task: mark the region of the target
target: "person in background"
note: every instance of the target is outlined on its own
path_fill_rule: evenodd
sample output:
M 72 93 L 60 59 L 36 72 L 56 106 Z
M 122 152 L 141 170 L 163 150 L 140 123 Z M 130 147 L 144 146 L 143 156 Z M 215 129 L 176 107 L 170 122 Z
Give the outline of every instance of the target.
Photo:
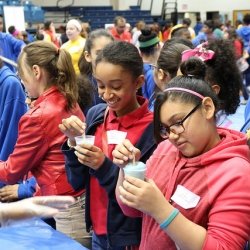
M 78 65 L 78 62 L 81 55 L 84 49 L 85 44 L 86 40 L 80 34 L 82 29 L 81 25 L 78 20 L 74 19 L 70 19 L 72 20 L 69 20 L 66 26 L 66 34 L 69 40 L 61 46 L 61 49 L 65 49 L 66 50 L 70 53 L 73 65 L 76 74 L 77 76 L 80 72 Z
M 236 20 L 235 23 L 235 27 L 236 29 L 240 29 L 242 26 L 243 25 L 241 20 Z
M 127 31 L 126 30 L 126 19 L 124 17 L 120 16 L 116 16 L 114 20 L 114 26 L 110 31 L 115 40 L 130 42 L 131 42 L 131 34 Z
M 142 32 L 140 31 L 143 29 L 145 29 L 146 25 L 146 23 L 142 20 L 141 20 L 137 22 L 134 29 L 132 31 L 132 43 L 136 46 L 138 46 L 138 39 Z
M 218 102 L 216 95 L 208 84 L 204 81 L 206 66 L 201 60 L 197 61 L 191 58 L 180 65 L 183 76 L 178 76 L 171 80 L 164 92 L 159 94 L 155 103 L 154 120 L 154 132 L 155 138 L 159 145 L 147 162 L 146 179 L 142 180 L 124 175 L 123 167 L 126 162 L 134 156 L 137 160 L 141 152 L 130 141 L 126 140 L 113 151 L 113 161 L 121 167 L 117 184 L 116 196 L 120 206 L 125 214 L 129 216 L 142 216 L 143 220 L 142 235 L 140 250 L 156 249 L 160 250 L 191 249 L 244 249 L 249 236 L 250 226 L 250 197 L 249 188 L 250 162 L 249 149 L 246 143 L 246 137 L 241 132 L 216 127 L 215 115 Z
M 161 50 L 156 64 L 154 68 L 154 79 L 157 86 L 155 90 L 155 94 L 165 89 L 169 81 L 176 76 L 180 65 L 181 64 L 182 52 L 191 48 L 181 43 L 177 43 L 176 41 L 171 39 L 166 42 L 165 43 Z
M 21 31 L 24 43 L 27 44 L 31 42 L 29 39 L 29 33 L 26 31 Z
M 242 40 L 243 41 L 244 49 L 244 56 L 246 59 L 248 64 L 250 65 L 250 13 L 248 13 L 244 15 L 243 20 L 243 24 L 241 28 L 237 29 L 237 33 Z M 243 72 L 243 76 L 246 88 L 250 91 L 250 67 L 249 67 Z
M 153 70 L 151 64 L 155 65 L 159 55 L 160 51 L 159 39 L 156 33 L 152 32 L 149 28 L 147 29 L 142 29 L 138 40 L 139 42 L 139 48 L 143 61 L 144 75 L 145 81 L 141 88 L 142 92 L 142 94 L 147 100 L 148 98 L 148 106 L 149 110 L 153 111 L 154 102 L 155 98 L 155 88 L 156 86 L 154 81 L 154 77 Z
M 124 250 L 128 247 L 139 245 L 141 232 L 141 223 L 140 219 L 135 219 L 124 216 L 117 203 L 115 196 L 115 187 L 118 175 L 119 168 L 112 161 L 112 152 L 116 144 L 128 138 L 142 150 L 141 161 L 145 161 L 151 154 L 155 147 L 152 132 L 153 127 L 152 122 L 153 115 L 148 109 L 148 103 L 146 99 L 137 95 L 137 91 L 144 82 L 143 69 L 143 62 L 137 48 L 128 42 L 117 41 L 107 45 L 98 55 L 95 62 L 95 76 L 97 81 L 99 93 L 106 103 L 96 105 L 88 111 L 85 125 L 77 116 L 72 116 L 67 119 L 62 120 L 60 127 L 61 131 L 69 138 L 68 143 L 65 142 L 62 148 L 67 160 L 66 167 L 68 175 L 68 180 L 76 190 L 86 187 L 86 220 L 88 229 L 93 227 L 92 249 L 97 249 Z M 95 135 L 95 141 L 93 146 L 86 143 L 79 145 L 73 149 L 75 142 L 74 135 L 83 133 Z
M 215 29 L 214 29 L 213 33 L 216 39 L 222 39 L 224 36 L 225 25 L 219 20 L 214 20 Z
M 163 38 L 163 42 L 168 41 L 166 40 L 170 39 L 170 33 L 173 26 L 173 23 L 171 19 L 166 19 L 165 22 L 162 33 Z
M 57 48 L 61 47 L 60 46 L 60 44 L 56 34 L 56 32 L 54 24 L 52 21 L 46 21 L 44 24 L 43 30 L 44 40 L 44 41 L 51 42 L 56 45 Z
M 0 181 L 9 184 L 14 184 L 25 176 L 30 172 L 36 179 L 39 188 L 34 195 L 71 195 L 76 198 L 76 202 L 61 214 L 59 213 L 56 218 L 56 229 L 81 242 L 85 240 L 84 235 L 84 221 L 79 220 L 84 212 L 82 197 L 84 194 L 84 190 L 75 192 L 68 182 L 65 170 L 65 160 L 61 150 L 61 146 L 65 140 L 65 136 L 63 136 L 58 127 L 62 119 L 72 115 L 77 115 L 84 121 L 84 116 L 77 102 L 78 91 L 75 78 L 75 74 L 69 53 L 64 50 L 58 50 L 53 43 L 42 41 L 36 41 L 25 46 L 20 54 L 18 62 L 18 72 L 21 79 L 29 96 L 37 99 L 34 104 L 34 107 L 21 117 L 19 124 L 19 129 L 17 141 L 13 152 L 6 161 L 0 161 Z M 79 235 L 77 227 L 82 224 L 81 232 Z M 85 236 L 89 237 L 86 232 Z
M 9 26 L 8 30 L 9 34 L 13 35 L 14 37 L 18 39 L 23 40 L 23 37 L 21 32 L 14 27 L 16 26 Z
M 158 22 L 154 22 L 154 23 L 149 25 L 151 29 L 152 32 L 156 33 L 158 37 L 160 42 L 164 41 L 163 40 L 163 38 L 160 24 Z
M 192 42 L 195 47 L 202 43 L 206 41 L 213 40 L 217 39 L 216 38 L 213 32 L 215 28 L 215 25 L 213 20 L 206 20 L 203 25 L 202 31 L 193 39 L 192 38 Z
M 89 34 L 91 31 L 91 27 L 89 22 L 87 21 L 85 21 L 81 23 L 82 28 L 81 35 L 83 38 L 87 39 L 89 35 Z
M 60 34 L 60 39 L 59 43 L 60 41 L 60 46 L 61 46 L 69 40 L 66 33 L 66 26 L 61 25 L 58 29 L 58 30 Z
M 0 31 L 0 55 L 14 62 L 14 64 L 15 64 L 20 53 L 22 48 L 26 45 L 25 44 L 22 40 L 16 38 L 9 34 Z M 16 72 L 16 67 L 11 64 L 4 61 L 4 64 L 10 68 L 13 72 Z M 1 15 L 0 18 L 0 30 L 3 29 L 3 19 Z
M 240 71 L 240 72 L 244 72 L 246 69 L 246 67 L 249 67 L 248 63 L 247 63 L 245 58 L 243 58 L 243 49 L 244 47 L 243 42 L 239 37 L 237 34 L 236 29 L 232 28 L 227 30 L 224 32 L 224 38 L 229 40 L 233 44 L 238 67 Z M 244 99 L 243 99 L 241 103 L 245 105 L 249 97 L 248 91 L 245 85 L 244 79 L 242 79 L 242 94 Z
M 202 29 L 203 27 L 203 22 L 202 24 L 200 16 L 197 16 L 196 19 L 196 23 L 194 27 L 195 35 L 197 36 Z
M 95 77 L 95 62 L 96 58 L 98 55 L 106 45 L 114 41 L 114 39 L 111 34 L 107 31 L 103 29 L 98 29 L 91 32 L 90 33 L 87 40 L 86 41 L 84 50 L 79 60 L 79 68 L 82 76 L 89 79 L 92 87 L 91 101 L 91 105 L 84 105 L 84 114 L 87 114 L 89 108 L 97 104 L 105 102 L 99 97 L 97 83 Z M 81 97 L 78 99 L 81 103 L 84 96 L 85 97 L 84 87 L 82 92 L 80 87 L 81 94 L 80 92 Z
M 191 22 L 192 23 L 190 18 L 184 18 L 182 22 L 183 27 L 186 27 L 190 33 L 191 39 L 194 39 L 196 35 L 194 30 L 191 26 Z

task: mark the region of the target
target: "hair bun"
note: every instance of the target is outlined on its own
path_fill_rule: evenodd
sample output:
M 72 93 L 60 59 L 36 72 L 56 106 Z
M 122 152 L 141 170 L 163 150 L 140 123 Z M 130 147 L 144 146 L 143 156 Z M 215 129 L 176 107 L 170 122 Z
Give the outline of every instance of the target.
M 206 72 L 206 66 L 204 62 L 198 58 L 196 57 L 192 57 L 187 60 L 181 63 L 180 69 L 183 75 L 186 76 L 193 77 L 195 78 L 204 80 Z

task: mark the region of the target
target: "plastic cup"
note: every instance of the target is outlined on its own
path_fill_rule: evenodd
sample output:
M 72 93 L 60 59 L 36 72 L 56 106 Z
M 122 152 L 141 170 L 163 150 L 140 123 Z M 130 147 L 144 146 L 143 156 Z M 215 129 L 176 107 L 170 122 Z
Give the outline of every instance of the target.
M 124 168 L 125 177 L 126 176 L 130 176 L 143 180 L 145 179 L 146 167 L 146 165 L 142 162 L 139 161 L 135 162 L 135 164 L 131 163 L 128 163 Z
M 76 145 L 80 145 L 84 143 L 92 145 L 94 145 L 95 137 L 96 136 L 90 135 L 80 135 L 82 136 L 77 136 L 75 137 Z

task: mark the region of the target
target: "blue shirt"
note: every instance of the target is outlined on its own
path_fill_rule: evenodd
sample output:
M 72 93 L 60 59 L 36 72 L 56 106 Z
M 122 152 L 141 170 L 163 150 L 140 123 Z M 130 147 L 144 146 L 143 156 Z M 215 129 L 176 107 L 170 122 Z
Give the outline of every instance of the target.
M 19 55 L 21 51 L 22 47 L 26 46 L 25 45 L 25 43 L 21 40 L 17 39 L 11 35 L 6 33 L 0 32 L 0 55 L 5 57 L 15 62 L 16 62 Z M 11 65 L 6 63 L 6 67 L 7 66 L 14 72 L 17 70 L 12 66 Z

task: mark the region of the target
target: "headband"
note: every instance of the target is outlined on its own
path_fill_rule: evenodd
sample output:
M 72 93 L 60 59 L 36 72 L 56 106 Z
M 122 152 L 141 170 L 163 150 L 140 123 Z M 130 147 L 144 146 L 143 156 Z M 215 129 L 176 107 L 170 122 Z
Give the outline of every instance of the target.
M 68 21 L 67 25 L 74 25 L 77 29 L 80 33 L 82 29 L 80 22 L 79 21 L 75 19 L 72 19 Z
M 207 42 L 201 44 L 200 45 L 193 49 L 186 50 L 182 52 L 182 62 L 187 60 L 191 57 L 197 57 L 203 61 L 207 61 L 212 59 L 214 56 L 215 52 L 211 50 L 207 50 L 205 47 L 206 44 L 207 46 Z
M 205 97 L 197 92 L 194 91 L 189 89 L 176 87 L 171 87 L 173 88 L 168 88 L 164 90 L 164 92 L 175 91 L 177 91 L 189 93 L 198 97 L 203 100 Z
M 144 48 L 149 47 L 158 43 L 159 43 L 159 38 L 157 37 L 155 37 L 149 40 L 144 42 L 139 42 L 139 48 Z

